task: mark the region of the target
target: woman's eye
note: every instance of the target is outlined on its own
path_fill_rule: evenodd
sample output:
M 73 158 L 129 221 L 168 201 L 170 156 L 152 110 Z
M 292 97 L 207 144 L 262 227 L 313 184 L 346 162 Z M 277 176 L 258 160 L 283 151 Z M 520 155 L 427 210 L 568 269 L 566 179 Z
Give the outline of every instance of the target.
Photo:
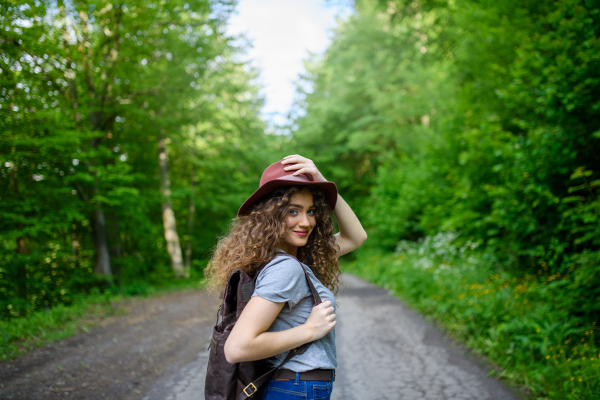
M 296 210 L 291 210 L 288 212 L 292 215 L 297 215 L 298 213 L 298 211 Z
M 308 215 L 314 215 L 316 214 L 316 210 L 309 210 L 308 213 Z

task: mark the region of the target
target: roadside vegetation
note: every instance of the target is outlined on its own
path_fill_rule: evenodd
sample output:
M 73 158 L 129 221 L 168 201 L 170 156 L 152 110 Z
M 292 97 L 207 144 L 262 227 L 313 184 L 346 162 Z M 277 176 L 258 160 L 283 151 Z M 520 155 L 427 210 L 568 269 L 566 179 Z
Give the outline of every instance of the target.
M 416 310 L 437 320 L 449 334 L 498 366 L 491 374 L 523 387 L 533 398 L 564 399 L 595 399 L 600 397 L 600 347 L 598 343 L 598 321 L 591 322 L 571 312 L 563 289 L 569 278 L 558 273 L 547 275 L 548 266 L 544 263 L 536 273 L 517 276 L 494 268 L 489 256 L 478 251 L 476 243 L 457 243 L 455 233 L 440 233 L 433 237 L 429 236 L 417 242 L 401 241 L 395 253 L 369 250 L 362 252 L 356 260 L 345 264 L 345 270 L 385 288 Z

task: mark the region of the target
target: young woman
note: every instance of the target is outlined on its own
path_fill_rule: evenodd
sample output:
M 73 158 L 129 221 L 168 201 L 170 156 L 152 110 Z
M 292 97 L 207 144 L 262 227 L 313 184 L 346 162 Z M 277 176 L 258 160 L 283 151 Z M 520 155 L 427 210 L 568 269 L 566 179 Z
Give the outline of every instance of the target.
M 337 192 L 336 185 L 326 180 L 311 160 L 298 155 L 291 155 L 268 167 L 263 174 L 259 188 L 242 206 L 228 236 L 221 239 L 209 264 L 208 277 L 213 284 L 222 287 L 233 270 L 241 269 L 251 273 L 262 264 L 271 260 L 258 274 L 254 293 L 238 320 L 225 345 L 225 355 L 229 363 L 266 359 L 274 367 L 283 361 L 288 351 L 309 342 L 314 342 L 303 354 L 297 355 L 280 368 L 274 377 L 264 387 L 263 400 L 297 399 L 299 395 L 309 399 L 329 399 L 337 365 L 335 343 L 335 330 L 336 322 L 334 293 L 338 290 L 340 272 L 338 257 L 359 247 L 367 239 L 367 235 L 353 211 Z M 305 269 L 323 302 L 315 307 L 304 273 L 301 268 Z M 332 210 L 335 214 L 341 232 L 333 235 Z

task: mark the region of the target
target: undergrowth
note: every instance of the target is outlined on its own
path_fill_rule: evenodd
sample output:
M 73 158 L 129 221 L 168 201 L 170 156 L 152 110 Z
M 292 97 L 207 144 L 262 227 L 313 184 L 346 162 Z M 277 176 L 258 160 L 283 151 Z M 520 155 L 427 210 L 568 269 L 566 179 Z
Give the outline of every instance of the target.
M 507 272 L 499 273 L 492 269 L 490 260 L 471 243 L 455 245 L 456 234 L 444 233 L 417 242 L 401 242 L 395 253 L 386 253 L 369 250 L 358 254 L 356 260 L 346 264 L 346 270 L 386 288 L 417 310 L 438 320 L 452 336 L 465 342 L 467 346 L 490 359 L 501 368 L 491 372 L 515 384 L 525 387 L 534 399 L 600 399 L 600 339 L 597 322 L 588 322 L 566 309 L 557 307 L 554 300 L 561 285 L 557 283 L 567 279 L 559 274 L 549 275 L 544 272 L 545 265 L 541 265 L 537 275 L 513 276 Z

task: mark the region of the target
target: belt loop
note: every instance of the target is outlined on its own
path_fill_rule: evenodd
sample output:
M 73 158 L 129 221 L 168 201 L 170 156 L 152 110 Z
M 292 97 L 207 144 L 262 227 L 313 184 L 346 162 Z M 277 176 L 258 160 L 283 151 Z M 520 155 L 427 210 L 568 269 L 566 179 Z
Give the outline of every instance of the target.
M 333 380 L 332 378 L 332 383 L 334 382 L 336 377 L 336 372 L 334 368 L 332 371 L 332 376 Z
M 299 383 L 300 379 L 300 374 L 301 373 L 297 372 L 294 374 L 296 375 L 295 380 L 295 385 L 298 386 L 300 382 Z

